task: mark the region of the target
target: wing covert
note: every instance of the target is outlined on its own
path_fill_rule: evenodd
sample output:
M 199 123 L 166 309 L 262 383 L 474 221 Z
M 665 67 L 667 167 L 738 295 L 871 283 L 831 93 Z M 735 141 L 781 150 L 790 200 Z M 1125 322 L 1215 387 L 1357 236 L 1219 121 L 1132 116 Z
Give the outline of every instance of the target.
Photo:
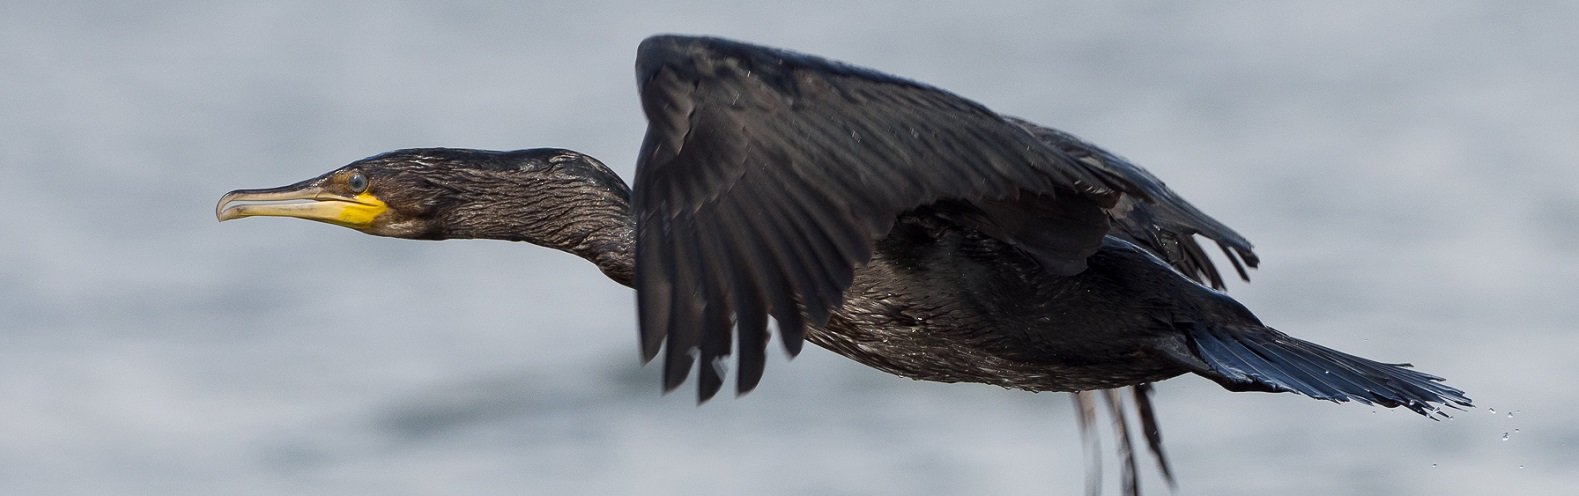
M 806 325 L 822 325 L 851 282 L 854 267 L 869 260 L 875 238 L 887 232 L 899 212 L 944 199 L 1014 199 L 1024 191 L 1049 197 L 1069 195 L 1082 199 L 1078 208 L 1103 209 L 1116 205 L 1123 193 L 1145 196 L 1122 176 L 1082 163 L 977 103 L 918 83 L 809 56 L 719 39 L 659 35 L 642 42 L 636 62 L 641 99 L 650 124 L 638 160 L 633 202 L 637 218 L 636 283 L 643 354 L 650 361 L 665 344 L 665 387 L 670 390 L 683 382 L 693 362 L 701 360 L 700 396 L 704 401 L 719 390 L 724 361 L 734 344 L 733 328 L 740 328 L 738 392 L 749 391 L 760 378 L 769 315 L 777 322 L 781 340 L 791 355 L 799 351 Z

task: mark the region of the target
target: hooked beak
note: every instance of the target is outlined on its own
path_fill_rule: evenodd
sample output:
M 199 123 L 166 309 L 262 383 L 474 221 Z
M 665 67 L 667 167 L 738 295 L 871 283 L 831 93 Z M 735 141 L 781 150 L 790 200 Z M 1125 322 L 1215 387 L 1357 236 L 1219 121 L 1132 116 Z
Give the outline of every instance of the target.
M 364 231 L 373 225 L 374 220 L 388 209 L 385 203 L 370 193 L 365 192 L 351 196 L 327 191 L 322 187 L 323 177 L 277 188 L 236 190 L 223 195 L 216 206 L 216 217 L 220 221 L 256 216 L 268 216 L 291 217 L 324 222 Z

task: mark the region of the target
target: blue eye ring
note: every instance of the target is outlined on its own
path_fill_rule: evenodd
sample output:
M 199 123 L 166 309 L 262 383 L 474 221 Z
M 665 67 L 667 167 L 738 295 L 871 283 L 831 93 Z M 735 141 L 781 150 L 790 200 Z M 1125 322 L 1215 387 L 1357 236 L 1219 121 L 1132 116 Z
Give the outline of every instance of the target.
M 347 179 L 347 184 L 353 193 L 358 194 L 365 192 L 368 186 L 368 179 L 360 172 L 352 172 L 350 176 Z

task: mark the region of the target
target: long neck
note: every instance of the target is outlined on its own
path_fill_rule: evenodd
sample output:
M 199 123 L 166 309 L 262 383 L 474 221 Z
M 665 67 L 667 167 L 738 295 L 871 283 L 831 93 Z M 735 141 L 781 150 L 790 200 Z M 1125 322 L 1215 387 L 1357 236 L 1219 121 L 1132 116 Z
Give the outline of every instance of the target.
M 634 219 L 631 212 L 628 188 L 610 171 L 598 164 L 603 177 L 588 178 L 583 170 L 581 174 L 548 173 L 502 177 L 472 185 L 460 193 L 461 199 L 447 215 L 444 237 L 524 241 L 574 254 L 594 263 L 608 277 L 625 286 L 632 286 L 634 270 Z

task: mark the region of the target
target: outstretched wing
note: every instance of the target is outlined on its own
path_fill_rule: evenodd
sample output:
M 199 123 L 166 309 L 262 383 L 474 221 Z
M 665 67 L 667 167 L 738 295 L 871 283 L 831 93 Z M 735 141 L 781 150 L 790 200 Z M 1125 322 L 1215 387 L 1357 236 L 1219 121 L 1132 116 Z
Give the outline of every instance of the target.
M 1248 280 L 1246 266 L 1253 268 L 1260 264 L 1250 242 L 1225 225 L 1206 215 L 1167 187 L 1161 180 L 1124 158 L 1100 148 L 1073 135 L 1016 118 L 1010 119 L 1042 141 L 1077 159 L 1087 166 L 1121 178 L 1129 184 L 1143 191 L 1145 196 L 1124 196 L 1108 213 L 1114 223 L 1112 234 L 1147 249 L 1168 262 L 1186 276 L 1217 289 L 1223 289 L 1225 285 L 1220 273 L 1194 238 L 1197 233 L 1213 240 L 1242 279 Z
M 889 231 L 898 213 L 944 199 L 1014 200 L 1023 194 L 1058 199 L 1059 208 L 1096 212 L 1095 216 L 1072 211 L 1068 218 L 1105 220 L 1099 212 L 1116 205 L 1125 192 L 1145 200 L 1145 193 L 1109 170 L 1082 162 L 977 103 L 918 83 L 809 56 L 719 39 L 659 35 L 641 43 L 636 64 L 641 100 L 650 125 L 638 161 L 633 204 L 637 216 L 636 283 L 643 355 L 652 360 L 666 340 L 664 386 L 670 390 L 682 382 L 700 357 L 700 397 L 705 400 L 721 387 L 721 369 L 734 344 L 732 328 L 738 326 L 738 391 L 752 390 L 762 373 L 769 315 L 777 321 L 781 340 L 790 354 L 799 352 L 806 325 L 822 325 L 851 282 L 853 267 L 869 260 L 874 239 Z M 1101 240 L 1100 231 L 1087 241 L 1093 251 Z

